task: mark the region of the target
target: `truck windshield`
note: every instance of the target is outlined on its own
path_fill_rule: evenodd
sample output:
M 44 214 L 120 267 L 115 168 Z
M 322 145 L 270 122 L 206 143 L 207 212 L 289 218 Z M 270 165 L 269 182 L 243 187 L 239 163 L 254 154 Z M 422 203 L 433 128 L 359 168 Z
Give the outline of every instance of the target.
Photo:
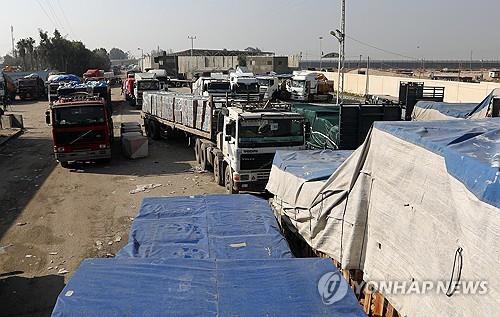
M 292 80 L 292 87 L 297 88 L 303 88 L 305 87 L 305 83 L 307 83 L 303 80 Z
M 157 81 L 139 81 L 138 84 L 138 89 L 141 90 L 159 90 L 159 82 Z
M 104 106 L 100 105 L 92 105 L 90 106 L 86 105 L 84 106 L 78 106 L 55 108 L 55 125 L 61 127 L 91 125 L 105 123 L 106 119 L 105 111 Z
M 211 92 L 212 91 L 229 91 L 230 89 L 230 83 L 228 82 L 211 82 L 207 84 L 207 91 Z
M 278 146 L 296 146 L 304 144 L 304 139 L 303 120 L 293 119 L 259 119 L 253 120 L 241 120 L 239 123 L 238 137 L 239 143 L 239 147 L 244 148 Z
M 257 83 L 247 84 L 240 83 L 236 85 L 234 90 L 235 92 L 240 94 L 251 93 L 258 93 L 258 85 Z

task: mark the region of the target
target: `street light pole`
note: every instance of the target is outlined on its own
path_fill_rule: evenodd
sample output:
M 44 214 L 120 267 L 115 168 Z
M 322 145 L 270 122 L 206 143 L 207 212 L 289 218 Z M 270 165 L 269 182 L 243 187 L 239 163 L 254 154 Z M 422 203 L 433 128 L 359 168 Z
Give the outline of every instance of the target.
M 196 38 L 196 36 L 188 36 L 188 39 L 192 40 L 191 41 L 191 56 L 193 56 L 194 42 L 194 41 Z
M 322 49 L 322 43 L 323 37 L 321 36 L 319 37 L 320 51 L 320 72 L 322 68 L 322 58 L 323 54 Z

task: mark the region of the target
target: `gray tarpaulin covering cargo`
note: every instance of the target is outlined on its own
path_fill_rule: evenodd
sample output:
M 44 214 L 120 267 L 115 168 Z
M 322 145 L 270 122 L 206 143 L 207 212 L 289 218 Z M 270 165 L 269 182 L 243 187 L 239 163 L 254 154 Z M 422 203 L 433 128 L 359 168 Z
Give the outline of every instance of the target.
M 451 296 L 435 289 L 425 295 L 382 292 L 401 314 L 411 316 L 500 316 L 500 247 L 498 243 L 500 236 L 500 117 L 480 120 L 461 120 L 418 122 L 379 122 L 375 124 L 365 143 L 348 158 L 320 188 L 310 188 L 299 190 L 296 201 L 275 196 L 274 207 L 304 239 L 308 244 L 342 263 L 343 268 L 364 270 L 365 281 L 441 281 L 448 284 L 453 273 L 453 281 L 487 281 L 487 294 L 464 295 L 460 290 Z M 275 182 L 273 173 L 269 182 Z
M 500 89 L 494 89 L 480 104 L 468 103 L 451 103 L 427 101 L 420 101 L 416 104 L 412 114 L 412 121 L 419 121 L 442 120 L 461 119 L 480 119 L 494 116 L 495 109 L 498 114 L 498 105 L 496 105 L 500 96 Z

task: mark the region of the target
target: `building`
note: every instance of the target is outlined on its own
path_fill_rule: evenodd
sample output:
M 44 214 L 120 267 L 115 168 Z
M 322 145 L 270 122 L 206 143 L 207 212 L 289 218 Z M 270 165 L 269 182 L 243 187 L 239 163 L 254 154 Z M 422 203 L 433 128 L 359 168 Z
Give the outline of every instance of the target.
M 287 73 L 291 72 L 291 67 L 289 67 L 289 60 L 288 56 L 248 56 L 246 59 L 246 63 L 249 70 L 256 74 L 263 74 L 273 72 L 280 74 Z

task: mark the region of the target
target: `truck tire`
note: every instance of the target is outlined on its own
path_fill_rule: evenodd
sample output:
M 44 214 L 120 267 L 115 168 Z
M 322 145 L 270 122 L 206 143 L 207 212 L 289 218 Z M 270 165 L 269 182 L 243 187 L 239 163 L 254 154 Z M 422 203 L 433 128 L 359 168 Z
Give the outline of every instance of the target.
M 209 162 L 208 163 L 207 152 L 207 148 L 205 143 L 200 142 L 200 150 L 199 154 L 200 160 L 200 166 L 202 170 L 208 170 Z
M 200 139 L 196 138 L 195 141 L 194 147 L 195 155 L 196 162 L 199 164 L 201 163 L 200 159 L 201 143 Z
M 147 137 L 150 137 L 151 133 L 150 132 L 150 120 L 146 118 L 144 118 L 144 126 L 145 132 Z
M 69 162 L 60 162 L 60 164 L 62 168 L 66 168 L 66 169 L 70 167 L 70 166 Z
M 215 154 L 214 161 L 214 180 L 217 185 L 223 186 L 225 185 L 224 180 L 224 174 L 223 161 L 216 155 Z
M 234 189 L 234 182 L 232 176 L 232 171 L 230 166 L 228 164 L 225 169 L 224 178 L 224 180 L 226 191 L 229 194 L 237 194 L 238 192 L 238 191 Z
M 153 120 L 151 120 L 150 125 L 150 135 L 153 140 L 159 140 L 161 136 L 160 135 L 160 128 L 159 123 Z

